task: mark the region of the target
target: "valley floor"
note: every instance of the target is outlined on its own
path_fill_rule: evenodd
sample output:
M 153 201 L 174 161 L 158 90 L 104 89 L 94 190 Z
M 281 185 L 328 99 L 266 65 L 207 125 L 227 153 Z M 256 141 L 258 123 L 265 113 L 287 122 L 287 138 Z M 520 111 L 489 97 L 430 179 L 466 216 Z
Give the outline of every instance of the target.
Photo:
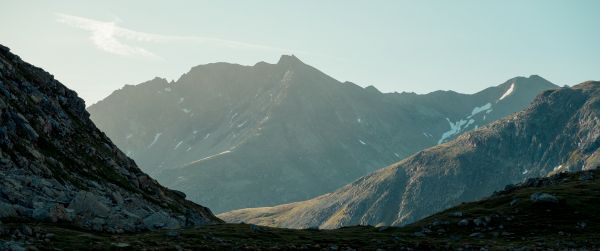
M 0 226 L 0 249 L 25 250 L 19 248 L 30 248 L 34 250 L 90 250 L 124 249 L 177 250 L 369 250 L 428 250 L 433 249 L 498 250 L 514 249 L 529 250 L 565 249 L 578 248 L 596 250 L 600 248 L 600 172 L 596 170 L 570 174 L 561 174 L 541 179 L 531 179 L 517 186 L 512 186 L 481 201 L 463 204 L 404 227 L 381 227 L 361 226 L 349 227 L 333 230 L 302 230 L 280 229 L 244 224 L 223 224 L 175 230 L 164 230 L 131 234 L 113 234 L 85 231 L 65 225 L 6 220 Z

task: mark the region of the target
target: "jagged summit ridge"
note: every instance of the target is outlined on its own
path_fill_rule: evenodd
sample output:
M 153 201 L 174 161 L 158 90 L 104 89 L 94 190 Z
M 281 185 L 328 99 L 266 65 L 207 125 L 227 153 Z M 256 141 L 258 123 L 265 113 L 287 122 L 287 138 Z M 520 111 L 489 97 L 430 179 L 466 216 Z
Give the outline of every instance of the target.
M 281 56 L 277 63 L 277 65 L 285 65 L 300 64 L 304 64 L 301 60 L 294 55 L 293 54 L 289 55 L 285 55 L 285 54 Z

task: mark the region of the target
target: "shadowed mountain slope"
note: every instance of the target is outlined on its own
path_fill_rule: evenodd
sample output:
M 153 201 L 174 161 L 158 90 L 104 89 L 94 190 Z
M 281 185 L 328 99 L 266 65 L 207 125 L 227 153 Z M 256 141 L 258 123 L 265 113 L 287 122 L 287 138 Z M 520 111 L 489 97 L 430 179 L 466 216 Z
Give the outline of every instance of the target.
M 90 120 L 83 101 L 74 91 L 68 89 L 43 70 L 24 62 L 7 48 L 0 45 L 0 218 L 19 218 L 30 220 L 66 223 L 89 229 L 116 232 L 161 228 L 173 228 L 222 222 L 206 208 L 186 200 L 183 193 L 164 188 L 138 168 L 135 163 L 119 150 Z

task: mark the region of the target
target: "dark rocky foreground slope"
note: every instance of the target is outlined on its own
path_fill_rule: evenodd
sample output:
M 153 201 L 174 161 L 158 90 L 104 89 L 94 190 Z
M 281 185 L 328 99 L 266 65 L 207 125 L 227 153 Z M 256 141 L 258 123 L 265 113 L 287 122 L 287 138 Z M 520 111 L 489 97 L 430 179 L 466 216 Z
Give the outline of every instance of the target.
M 90 120 L 82 99 L 73 91 L 68 89 L 43 70 L 24 62 L 7 48 L 0 45 L 0 219 L 21 219 L 72 224 L 83 228 L 113 232 L 132 231 L 165 227 L 169 228 L 216 223 L 221 222 L 206 208 L 185 200 L 183 193 L 164 188 L 138 168 L 135 163 L 119 150 Z
M 355 226 L 332 230 L 322 230 L 310 229 L 302 230 L 282 229 L 243 224 L 221 224 L 174 230 L 164 230 L 133 234 L 110 234 L 77 230 L 54 224 L 25 222 L 6 222 L 0 225 L 0 249 L 36 247 L 43 249 L 64 250 L 106 250 L 110 249 L 139 250 L 145 249 L 156 250 L 553 250 L 579 249 L 588 250 L 600 249 L 600 215 L 597 210 L 600 205 L 600 171 L 592 170 L 569 174 L 563 173 L 544 179 L 530 179 L 523 183 L 506 189 L 480 201 L 462 204 L 402 228 L 390 227 Z
M 314 227 L 331 228 L 360 224 L 381 225 L 403 225 L 463 202 L 478 199 L 509 184 L 562 171 L 575 171 L 597 168 L 600 164 L 600 82 L 589 81 L 572 87 L 546 91 L 539 95 L 528 108 L 484 127 L 462 135 L 453 141 L 424 150 L 384 169 L 377 171 L 333 192 L 309 200 L 272 207 L 242 209 L 218 215 L 227 222 L 244 222 L 270 226 L 298 228 Z
M 307 199 L 336 189 L 376 170 L 396 162 L 420 150 L 450 140 L 464 132 L 488 123 L 524 108 L 543 90 L 557 87 L 539 76 L 518 77 L 471 95 L 447 91 L 438 91 L 423 95 L 411 93 L 382 93 L 373 87 L 362 88 L 352 83 L 338 81 L 292 56 L 283 56 L 276 64 L 260 63 L 250 66 L 221 63 L 196 66 L 176 81 L 170 83 L 159 78 L 134 86 L 126 86 L 88 108 L 94 122 L 122 149 L 151 175 L 167 186 L 183 191 L 193 200 L 218 212 L 240 208 L 273 205 Z

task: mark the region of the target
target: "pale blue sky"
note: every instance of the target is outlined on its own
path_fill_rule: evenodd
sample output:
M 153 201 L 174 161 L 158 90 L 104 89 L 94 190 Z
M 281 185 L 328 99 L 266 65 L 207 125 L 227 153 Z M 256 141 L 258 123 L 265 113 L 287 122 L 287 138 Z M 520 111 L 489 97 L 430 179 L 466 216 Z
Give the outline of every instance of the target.
M 600 80 L 600 1 L 553 1 L 549 0 L 481 1 L 177 1 L 44 1 L 2 0 L 0 11 L 0 43 L 9 47 L 24 59 L 53 73 L 57 79 L 78 92 L 90 105 L 126 84 L 137 84 L 157 76 L 176 79 L 195 65 L 223 61 L 251 65 L 259 61 L 275 63 L 281 54 L 295 54 L 302 60 L 341 81 L 352 81 L 362 86 L 373 85 L 385 92 L 400 91 L 428 92 L 440 89 L 471 93 L 519 75 L 538 74 L 560 85 L 570 85 L 591 79 Z

